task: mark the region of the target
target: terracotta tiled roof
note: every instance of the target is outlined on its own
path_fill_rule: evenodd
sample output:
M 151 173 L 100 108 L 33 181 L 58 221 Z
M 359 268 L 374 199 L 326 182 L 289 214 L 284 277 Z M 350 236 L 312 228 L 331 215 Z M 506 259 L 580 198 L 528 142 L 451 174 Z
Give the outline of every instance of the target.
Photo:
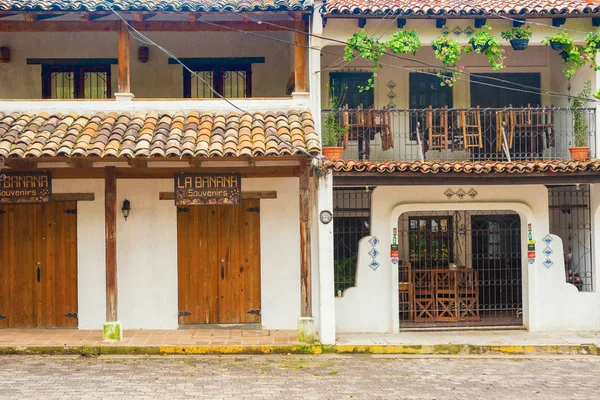
M 551 14 L 598 14 L 600 10 L 600 2 L 581 0 L 480 0 L 359 0 L 326 0 L 325 6 L 321 12 L 325 14 L 337 14 L 360 15 L 368 14 L 375 15 L 423 15 L 491 15 L 495 14 L 508 15 Z
M 344 160 L 332 161 L 326 160 L 324 166 L 338 172 L 396 173 L 455 173 L 470 174 L 493 173 L 514 174 L 538 172 L 557 172 L 600 171 L 600 160 L 594 160 L 582 162 L 572 161 L 546 161 L 482 162 L 463 161 L 459 162 L 445 161 L 430 161 L 422 162 L 418 161 L 408 162 L 391 161 L 377 162 Z
M 0 0 L 0 10 L 25 11 L 102 11 L 109 10 L 105 3 L 111 3 L 114 9 L 119 11 L 173 11 L 196 12 L 242 11 L 311 10 L 313 4 L 312 0 L 170 0 L 115 0 L 111 1 L 101 0 Z
M 293 148 L 288 143 L 317 155 L 321 149 L 310 111 L 291 111 L 286 112 L 257 112 L 252 114 L 200 112 L 165 114 L 153 112 L 132 115 L 125 113 L 70 114 L 24 113 L 0 114 L 0 158 L 16 158 L 52 156 L 139 157 L 207 157 L 244 156 L 275 156 L 300 154 L 299 150 Z M 280 140 L 275 138 L 275 131 Z

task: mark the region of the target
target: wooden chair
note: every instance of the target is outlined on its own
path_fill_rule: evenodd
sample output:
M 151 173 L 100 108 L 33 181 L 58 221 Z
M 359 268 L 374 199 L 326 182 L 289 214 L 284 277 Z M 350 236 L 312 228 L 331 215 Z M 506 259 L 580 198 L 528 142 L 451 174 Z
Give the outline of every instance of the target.
M 523 151 L 529 153 L 533 156 L 537 156 L 540 151 L 537 141 L 541 138 L 545 139 L 547 147 L 555 147 L 554 112 L 549 109 L 533 109 L 529 103 L 526 108 L 522 110 L 511 110 L 510 120 L 513 125 L 513 130 L 521 137 L 528 139 L 529 143 L 529 151 Z
M 448 149 L 448 142 L 449 144 L 448 135 L 449 130 L 448 123 L 448 114 L 447 107 L 444 107 L 440 110 L 433 110 L 431 105 L 426 112 L 426 129 L 429 141 L 429 149 L 433 150 Z
M 506 137 L 507 144 L 509 149 L 512 148 L 514 139 L 514 122 L 511 118 L 512 115 L 510 111 L 496 111 L 496 152 L 501 152 L 504 144 L 504 137 Z
M 434 272 L 435 293 L 437 313 L 436 317 L 436 321 L 443 322 L 454 322 L 458 321 L 458 311 L 456 287 L 456 271 L 448 269 L 441 269 Z
M 483 148 L 481 120 L 481 114 L 478 106 L 473 110 L 460 110 L 460 124 L 463 135 L 463 143 L 465 149 L 474 148 Z
M 479 308 L 479 287 L 477 271 L 472 269 L 462 269 L 456 272 L 456 279 L 458 302 L 458 321 L 480 321 Z
M 342 111 L 340 117 L 340 124 L 342 128 L 346 128 L 343 140 L 343 148 L 347 150 L 349 139 L 349 130 L 348 130 L 350 123 L 350 113 L 349 109 L 348 104 L 345 104 L 342 109 Z
M 434 322 L 436 317 L 434 291 L 433 270 L 415 270 L 412 272 L 413 280 L 413 294 L 414 316 L 414 321 L 419 322 Z
M 391 130 L 391 115 L 389 107 L 384 107 L 379 113 L 379 122 L 380 130 L 382 145 L 382 150 L 385 151 L 394 148 L 394 143 L 393 136 Z
M 409 262 L 408 264 L 398 265 L 398 284 L 399 306 L 399 314 L 400 320 L 413 320 L 413 299 L 414 295 L 413 290 L 413 285 L 411 273 L 411 266 Z
M 553 109 L 549 109 L 544 107 L 544 108 L 531 111 L 531 118 L 532 130 L 536 133 L 544 137 L 545 143 L 547 148 L 551 147 L 555 147 L 555 142 L 554 117 L 554 113 Z

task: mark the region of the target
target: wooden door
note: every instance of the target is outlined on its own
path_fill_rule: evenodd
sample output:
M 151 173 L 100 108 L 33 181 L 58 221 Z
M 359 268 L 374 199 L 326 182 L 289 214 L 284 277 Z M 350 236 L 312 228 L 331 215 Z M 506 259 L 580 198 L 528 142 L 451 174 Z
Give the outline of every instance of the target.
M 191 206 L 187 208 L 178 208 L 178 274 L 179 296 L 179 324 L 230 323 L 243 323 L 260 322 L 260 316 L 256 310 L 260 310 L 260 199 L 246 199 L 239 205 Z
M 61 327 L 77 327 L 77 247 L 76 202 L 59 202 L 54 204 L 40 205 L 8 205 L 0 206 L 0 316 L 0 328 Z

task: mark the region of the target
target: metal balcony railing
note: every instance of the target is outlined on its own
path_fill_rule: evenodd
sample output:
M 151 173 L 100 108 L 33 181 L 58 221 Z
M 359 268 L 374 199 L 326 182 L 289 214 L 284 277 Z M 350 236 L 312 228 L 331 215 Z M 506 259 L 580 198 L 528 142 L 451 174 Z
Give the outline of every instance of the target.
M 387 160 L 403 161 L 432 160 L 465 161 L 571 160 L 569 148 L 575 146 L 577 136 L 590 148 L 589 157 L 596 158 L 596 108 L 559 108 L 555 107 L 527 108 L 481 108 L 455 109 L 430 107 L 425 109 L 342 109 L 322 111 L 322 132 L 324 139 L 329 135 L 339 136 L 339 145 L 345 147 L 343 159 L 382 161 Z

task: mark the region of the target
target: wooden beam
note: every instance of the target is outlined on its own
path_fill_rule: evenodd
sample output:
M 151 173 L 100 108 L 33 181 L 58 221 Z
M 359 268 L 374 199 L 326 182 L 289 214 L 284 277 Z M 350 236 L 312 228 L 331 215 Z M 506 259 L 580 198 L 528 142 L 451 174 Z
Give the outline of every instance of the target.
M 261 24 L 251 21 L 247 22 L 237 21 L 211 21 L 211 25 L 200 22 L 180 21 L 130 21 L 131 26 L 140 31 L 175 32 L 206 32 L 210 31 L 225 32 L 230 32 L 233 30 L 238 30 L 260 32 L 270 32 L 289 31 L 289 29 L 296 29 L 300 30 L 304 29 L 304 21 L 277 21 L 277 26 L 266 24 Z M 120 21 L 92 21 L 94 22 L 80 21 L 37 21 L 33 22 L 19 21 L 0 21 L 0 32 L 98 32 L 117 31 Z M 101 19 L 104 15 L 96 17 Z
M 250 192 L 241 192 L 242 199 L 277 199 L 277 191 L 252 191 Z M 159 192 L 159 200 L 174 200 L 174 192 Z
M 302 33 L 294 33 L 295 38 L 294 43 L 295 43 L 294 52 L 294 62 L 295 66 L 294 70 L 295 78 L 295 85 L 294 92 L 306 92 L 307 88 L 306 83 L 306 53 L 305 49 L 306 39 L 306 35 Z
M 86 159 L 83 157 L 76 157 L 72 158 L 71 158 L 66 161 L 68 166 L 75 168 L 91 168 L 93 165 L 93 161 Z
M 147 166 L 148 161 L 147 159 L 131 158 L 129 159 L 128 160 L 128 165 L 133 168 L 146 168 Z
M 140 22 L 147 20 L 157 15 L 153 13 L 133 13 L 134 19 L 135 21 Z
M 130 38 L 129 33 L 125 24 L 123 21 L 119 21 L 118 30 L 118 93 L 131 93 L 130 82 Z
M 11 158 L 7 158 L 9 159 L 4 159 L 4 165 L 12 169 L 32 169 L 36 167 L 36 161 L 35 161 L 31 159 Z
M 52 202 L 63 201 L 95 201 L 95 193 L 52 193 Z
M 19 14 L 13 13 L 8 13 L 4 14 L 5 13 L 1 14 L 0 13 L 0 18 L 4 18 L 14 16 Z
M 201 15 L 200 13 L 190 13 L 188 16 L 188 21 L 192 23 L 195 23 L 200 19 Z
M 33 22 L 37 21 L 37 15 L 39 14 L 28 12 L 23 14 L 23 17 L 26 22 Z
M 106 263 L 106 321 L 111 322 L 118 321 L 118 291 L 117 270 L 116 211 L 117 213 L 116 194 L 116 169 L 114 166 L 104 167 L 105 195 L 105 229 Z
M 26 22 L 33 22 L 45 20 L 55 18 L 61 16 L 65 14 L 49 13 L 41 13 L 25 12 L 27 13 L 23 13 L 23 17 Z
M 310 256 L 311 238 L 309 210 L 310 212 L 310 194 L 309 177 L 310 169 L 309 165 L 304 164 L 301 168 L 300 173 L 299 198 L 300 214 L 300 225 L 301 275 L 301 317 L 312 317 L 312 294 L 311 271 L 311 260 Z

